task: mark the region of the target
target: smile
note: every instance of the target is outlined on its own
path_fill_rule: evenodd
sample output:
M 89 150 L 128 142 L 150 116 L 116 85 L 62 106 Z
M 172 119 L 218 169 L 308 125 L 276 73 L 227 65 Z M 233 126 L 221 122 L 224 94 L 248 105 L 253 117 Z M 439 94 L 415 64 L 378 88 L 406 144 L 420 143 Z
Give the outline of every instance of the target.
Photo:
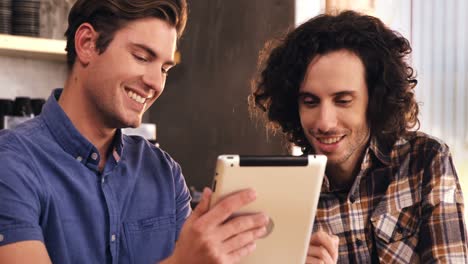
M 129 98 L 130 98 L 136 102 L 142 104 L 146 103 L 147 99 L 151 99 L 153 97 L 151 96 L 147 97 L 137 94 L 137 93 L 130 90 L 126 89 L 127 94 Z
M 345 137 L 343 136 L 339 136 L 341 137 L 337 137 L 321 138 L 316 138 L 320 143 L 325 144 L 334 144 L 338 142 L 343 138 Z

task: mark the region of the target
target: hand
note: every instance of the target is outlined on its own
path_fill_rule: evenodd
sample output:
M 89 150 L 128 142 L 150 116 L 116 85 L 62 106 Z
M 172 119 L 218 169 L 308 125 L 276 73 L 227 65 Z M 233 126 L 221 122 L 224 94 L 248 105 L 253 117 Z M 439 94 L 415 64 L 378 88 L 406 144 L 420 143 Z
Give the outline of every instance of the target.
M 338 253 L 339 239 L 336 235 L 331 235 L 321 230 L 312 234 L 306 261 L 306 264 L 324 263 L 325 264 L 337 263 L 338 257 Z
M 254 191 L 250 189 L 237 192 L 224 198 L 211 209 L 209 207 L 211 196 L 211 189 L 205 188 L 200 202 L 183 226 L 173 254 L 165 263 L 235 263 L 241 260 L 241 258 L 251 253 L 255 248 L 255 240 L 259 238 L 266 233 L 266 226 L 268 222 L 268 217 L 261 213 L 248 215 L 244 215 L 230 218 L 233 213 L 256 199 L 256 195 Z

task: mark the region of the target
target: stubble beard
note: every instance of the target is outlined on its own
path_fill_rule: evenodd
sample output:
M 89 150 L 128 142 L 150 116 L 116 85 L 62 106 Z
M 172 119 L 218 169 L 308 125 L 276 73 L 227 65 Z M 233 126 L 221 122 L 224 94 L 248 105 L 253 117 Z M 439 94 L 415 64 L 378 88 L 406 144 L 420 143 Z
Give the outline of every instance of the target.
M 357 131 L 355 135 L 357 140 L 352 142 L 349 140 L 347 145 L 344 149 L 344 154 L 335 158 L 325 153 L 319 153 L 327 156 L 328 161 L 327 162 L 327 166 L 335 167 L 336 166 L 340 167 L 351 158 L 353 154 L 357 154 L 362 155 L 362 153 L 356 153 L 359 151 L 364 152 L 366 146 L 368 142 L 370 135 L 370 129 L 364 125 Z M 346 132 L 346 139 L 353 135 Z M 318 153 L 313 145 L 312 146 L 313 152 Z M 337 154 L 339 153 L 334 153 Z
M 346 162 L 350 160 L 353 156 L 358 155 L 360 158 L 364 152 L 370 137 L 370 131 L 368 127 L 364 126 L 356 132 L 356 141 L 348 142 L 348 146 L 345 147 L 345 153 L 342 157 L 338 157 L 338 159 L 332 160 L 334 159 L 330 159 L 328 163 L 332 166 L 341 166 Z

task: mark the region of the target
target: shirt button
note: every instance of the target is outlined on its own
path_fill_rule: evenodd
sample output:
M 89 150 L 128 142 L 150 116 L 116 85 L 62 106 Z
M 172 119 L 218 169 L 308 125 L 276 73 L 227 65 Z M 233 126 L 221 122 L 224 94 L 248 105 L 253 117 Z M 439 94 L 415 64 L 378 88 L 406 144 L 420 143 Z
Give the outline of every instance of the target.
M 82 161 L 82 157 L 80 156 L 78 156 L 77 158 L 76 156 L 76 160 L 80 162 Z
M 398 225 L 396 227 L 396 231 L 401 234 L 402 234 L 406 231 L 405 230 L 402 226 Z
M 359 239 L 357 239 L 356 243 L 358 247 L 361 247 L 363 245 L 363 241 Z
M 4 235 L 0 234 L 0 241 L 1 243 L 4 239 Z
M 102 177 L 101 182 L 103 185 L 105 182 L 105 177 Z
M 113 234 L 111 236 L 111 242 L 115 242 L 116 238 L 116 236 L 117 235 Z
M 94 153 L 91 154 L 91 158 L 94 160 L 96 160 L 98 158 L 98 154 L 94 152 Z

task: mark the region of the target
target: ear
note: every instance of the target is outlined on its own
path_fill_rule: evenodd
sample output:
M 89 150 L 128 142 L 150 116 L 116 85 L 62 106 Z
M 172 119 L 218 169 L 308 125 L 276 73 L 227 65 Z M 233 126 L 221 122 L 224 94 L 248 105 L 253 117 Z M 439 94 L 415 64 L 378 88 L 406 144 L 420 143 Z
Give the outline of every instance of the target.
M 99 34 L 95 30 L 91 24 L 87 23 L 82 23 L 76 31 L 75 36 L 75 42 L 76 58 L 82 65 L 86 67 L 92 60 L 97 53 L 96 46 L 95 44 Z

